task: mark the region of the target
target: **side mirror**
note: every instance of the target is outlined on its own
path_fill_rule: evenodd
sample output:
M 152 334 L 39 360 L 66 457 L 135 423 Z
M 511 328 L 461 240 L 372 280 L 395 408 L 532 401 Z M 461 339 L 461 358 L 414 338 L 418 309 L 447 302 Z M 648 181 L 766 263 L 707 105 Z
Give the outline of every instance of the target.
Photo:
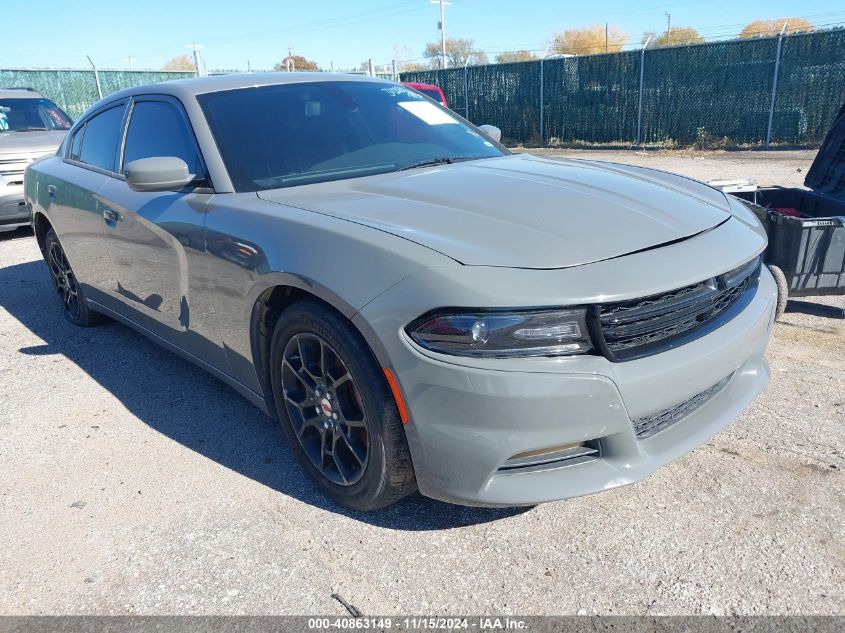
M 500 129 L 492 125 L 488 125 L 480 125 L 479 129 L 496 142 L 500 142 L 502 133 Z
M 196 177 L 189 173 L 187 164 L 181 158 L 171 157 L 152 157 L 132 161 L 125 166 L 125 175 L 128 186 L 134 191 L 145 192 L 172 191 L 182 189 Z

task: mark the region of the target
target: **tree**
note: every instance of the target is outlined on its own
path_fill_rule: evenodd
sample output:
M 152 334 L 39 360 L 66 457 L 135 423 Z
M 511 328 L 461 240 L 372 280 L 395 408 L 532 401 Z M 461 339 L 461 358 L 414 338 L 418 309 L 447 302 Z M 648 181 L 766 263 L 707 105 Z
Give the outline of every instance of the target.
M 739 35 L 742 39 L 777 36 L 786 24 L 786 32 L 790 33 L 814 31 L 816 29 L 811 22 L 801 18 L 791 17 L 793 18 L 783 18 L 772 20 L 757 20 L 750 23 L 743 28 Z
M 398 65 L 399 72 L 416 72 L 420 71 L 429 70 L 427 65 L 416 62 L 404 62 Z
M 517 62 L 532 61 L 537 59 L 537 56 L 526 50 L 520 50 L 518 51 L 506 52 L 496 55 L 496 63 L 504 63 Z
M 278 71 L 319 71 L 320 69 L 317 63 L 300 55 L 289 55 L 273 66 L 273 70 Z
M 467 65 L 478 65 L 487 63 L 487 57 L 485 51 L 475 48 L 473 39 L 450 38 L 446 38 L 446 54 L 448 67 L 461 67 Z M 423 56 L 430 60 L 431 68 L 440 68 L 442 64 L 441 42 L 431 42 L 426 44 Z
M 617 52 L 621 50 L 627 41 L 628 35 L 625 31 L 614 25 L 610 25 L 606 32 L 605 25 L 595 24 L 587 27 L 566 30 L 558 33 L 554 36 L 551 47 L 556 54 L 583 55 L 589 55 L 607 52 Z
M 163 70 L 168 71 L 189 71 L 194 72 L 196 69 L 194 61 L 189 54 L 182 54 L 167 61 L 162 67 Z
M 665 31 L 651 40 L 650 45 L 658 47 L 686 45 L 700 43 L 704 43 L 704 39 L 693 27 L 672 27 L 670 31 Z

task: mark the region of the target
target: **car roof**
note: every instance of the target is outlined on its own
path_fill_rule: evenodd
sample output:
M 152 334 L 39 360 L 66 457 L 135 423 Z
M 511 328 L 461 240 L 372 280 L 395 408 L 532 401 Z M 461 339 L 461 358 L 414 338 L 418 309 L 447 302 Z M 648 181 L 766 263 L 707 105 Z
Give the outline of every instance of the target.
M 169 81 L 128 88 L 108 96 L 109 101 L 130 96 L 146 94 L 163 94 L 181 98 L 190 97 L 207 93 L 253 87 L 283 84 L 325 82 L 349 81 L 393 83 L 378 78 L 362 75 L 339 73 L 307 72 L 271 72 L 267 73 L 239 73 Z
M 4 88 L 0 87 L 0 99 L 24 99 L 43 98 L 43 95 L 31 88 L 21 87 L 23 88 Z

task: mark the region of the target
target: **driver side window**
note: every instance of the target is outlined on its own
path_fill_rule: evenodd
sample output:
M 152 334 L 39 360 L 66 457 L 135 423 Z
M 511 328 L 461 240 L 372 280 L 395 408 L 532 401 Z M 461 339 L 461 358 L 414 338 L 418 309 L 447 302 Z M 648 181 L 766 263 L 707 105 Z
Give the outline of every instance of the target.
M 173 103 L 162 101 L 139 101 L 134 104 L 126 137 L 122 169 L 125 174 L 125 166 L 135 160 L 153 157 L 176 157 L 181 159 L 187 164 L 189 172 L 200 178 L 204 177 L 192 133 L 187 127 L 180 111 Z

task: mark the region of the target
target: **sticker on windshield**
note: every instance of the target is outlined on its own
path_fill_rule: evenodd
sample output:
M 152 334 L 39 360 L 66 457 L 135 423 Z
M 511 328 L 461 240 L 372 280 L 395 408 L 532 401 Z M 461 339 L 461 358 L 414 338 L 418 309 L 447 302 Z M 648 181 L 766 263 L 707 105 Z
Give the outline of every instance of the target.
M 403 101 L 396 104 L 420 119 L 430 125 L 453 124 L 458 124 L 458 121 L 453 118 L 447 113 L 440 109 L 433 103 L 429 101 Z

